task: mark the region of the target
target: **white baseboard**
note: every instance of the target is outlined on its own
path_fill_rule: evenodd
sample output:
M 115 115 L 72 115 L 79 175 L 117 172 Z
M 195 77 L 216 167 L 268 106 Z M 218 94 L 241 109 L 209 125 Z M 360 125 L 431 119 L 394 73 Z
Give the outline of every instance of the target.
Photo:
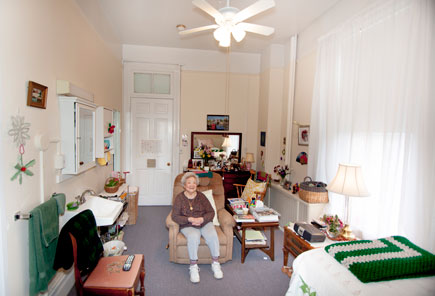
M 73 268 L 69 269 L 71 270 L 65 271 L 58 271 L 50 283 L 48 289 L 48 295 L 51 296 L 66 296 L 74 285 L 74 280 L 75 282 Z

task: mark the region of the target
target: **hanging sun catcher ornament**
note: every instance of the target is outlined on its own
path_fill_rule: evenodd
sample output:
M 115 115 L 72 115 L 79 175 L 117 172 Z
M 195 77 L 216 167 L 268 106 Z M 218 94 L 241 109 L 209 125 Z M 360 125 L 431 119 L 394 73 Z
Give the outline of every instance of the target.
M 29 176 L 33 176 L 33 172 L 28 169 L 28 168 L 33 166 L 35 163 L 35 158 L 24 165 L 23 164 L 24 145 L 20 145 L 19 150 L 20 155 L 19 158 L 18 163 L 13 167 L 17 170 L 15 174 L 11 177 L 11 181 L 15 180 L 18 176 L 19 178 L 19 183 L 21 186 L 22 182 L 22 175 L 24 174 Z
M 24 164 L 23 159 L 23 155 L 25 151 L 24 146 L 26 142 L 31 137 L 28 135 L 30 128 L 30 123 L 24 123 L 24 117 L 18 115 L 12 118 L 12 128 L 8 132 L 9 135 L 14 137 L 14 141 L 18 148 L 19 155 L 17 164 L 14 167 L 16 170 L 15 174 L 11 177 L 11 181 L 12 181 L 18 178 L 20 186 L 22 183 L 22 175 L 24 174 L 29 176 L 33 176 L 33 172 L 28 169 L 36 163 L 34 159 Z

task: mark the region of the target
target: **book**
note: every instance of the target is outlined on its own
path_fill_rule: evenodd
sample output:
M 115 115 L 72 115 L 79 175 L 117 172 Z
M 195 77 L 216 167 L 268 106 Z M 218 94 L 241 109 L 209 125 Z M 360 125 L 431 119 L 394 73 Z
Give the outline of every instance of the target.
M 264 240 L 255 240 L 249 241 L 245 240 L 245 244 L 248 245 L 265 245 L 268 243 Z
M 273 209 L 271 208 L 266 207 L 263 207 L 259 208 L 251 208 L 250 210 L 252 215 L 260 222 L 275 222 L 279 221 L 279 218 L 280 214 Z
M 254 241 L 267 240 L 267 238 L 262 231 L 251 229 L 246 229 L 245 232 L 245 241 Z M 242 230 L 239 230 L 239 233 L 241 237 L 242 235 Z
M 246 202 L 241 198 L 229 198 L 227 199 L 230 204 L 237 203 L 241 203 L 244 202 L 242 203 Z
M 253 215 L 249 214 L 243 214 L 239 215 L 235 215 L 233 216 L 236 222 L 255 222 L 255 217 Z

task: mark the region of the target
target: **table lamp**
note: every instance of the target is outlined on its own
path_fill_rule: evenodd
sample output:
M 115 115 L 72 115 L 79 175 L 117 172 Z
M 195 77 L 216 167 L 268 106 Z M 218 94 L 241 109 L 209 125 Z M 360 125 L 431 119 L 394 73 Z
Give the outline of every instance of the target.
M 349 223 L 349 196 L 360 197 L 365 197 L 370 195 L 365 185 L 362 174 L 361 168 L 359 165 L 347 164 L 340 164 L 336 175 L 332 181 L 328 184 L 326 188 L 330 191 L 335 193 L 345 195 L 345 225 L 342 231 L 342 236 L 347 240 L 355 238 L 350 228 Z
M 252 153 L 246 153 L 246 160 L 245 158 L 246 164 L 246 168 L 247 170 L 251 170 L 251 165 L 254 161 L 255 163 L 254 154 Z
M 230 138 L 228 136 L 224 138 L 224 143 L 223 141 L 222 147 L 227 148 L 231 146 Z

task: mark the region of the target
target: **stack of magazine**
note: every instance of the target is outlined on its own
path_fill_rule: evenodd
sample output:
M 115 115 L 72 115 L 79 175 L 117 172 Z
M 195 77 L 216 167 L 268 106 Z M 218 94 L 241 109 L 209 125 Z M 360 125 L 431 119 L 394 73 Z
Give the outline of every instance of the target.
M 279 221 L 280 214 L 278 212 L 271 208 L 265 206 L 263 207 L 251 207 L 250 209 L 250 213 L 254 216 L 257 221 L 262 222 L 275 222 Z
M 266 245 L 267 238 L 263 232 L 261 231 L 256 230 L 252 229 L 246 229 L 245 232 L 245 244 L 248 245 Z M 242 230 L 239 230 L 240 237 L 242 237 Z
M 255 217 L 251 214 L 235 214 L 233 216 L 236 222 L 255 222 Z
M 241 208 L 246 207 L 246 201 L 241 198 L 229 198 L 227 199 L 230 205 L 233 209 L 237 208 Z

